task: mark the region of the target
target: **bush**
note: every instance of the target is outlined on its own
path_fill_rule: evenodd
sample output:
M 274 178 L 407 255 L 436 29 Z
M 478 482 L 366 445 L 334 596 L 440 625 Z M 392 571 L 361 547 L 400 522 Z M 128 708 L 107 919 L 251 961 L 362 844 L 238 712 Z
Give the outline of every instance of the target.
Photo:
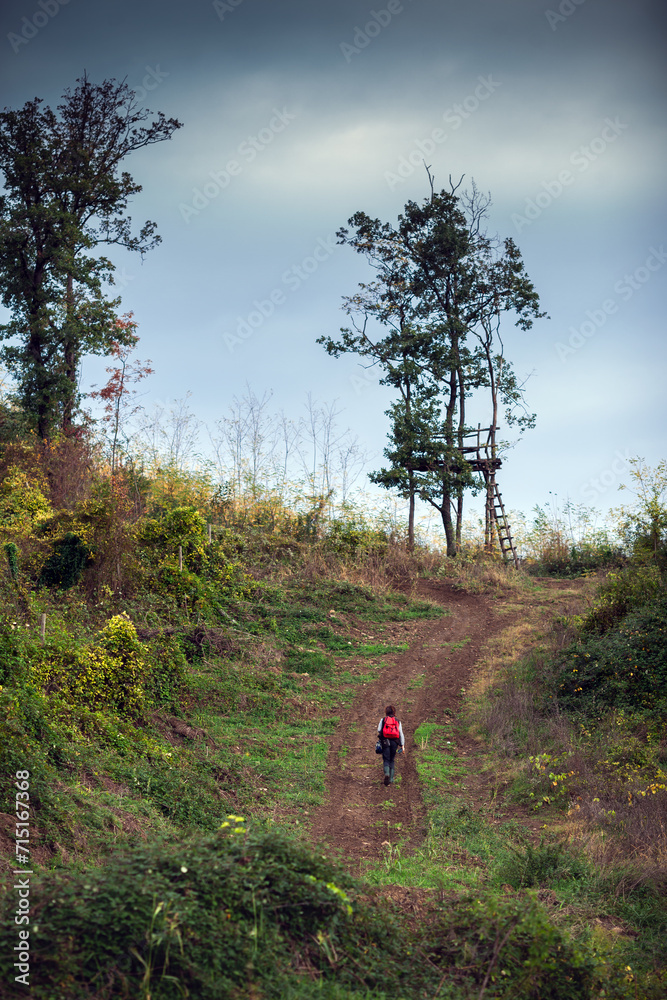
M 145 657 L 133 624 L 125 615 L 117 615 L 107 622 L 96 644 L 81 648 L 71 642 L 51 642 L 46 646 L 30 650 L 32 682 L 52 693 L 58 692 L 89 708 L 106 708 L 134 718 L 142 717 L 145 700 L 143 686 L 146 670 Z
M 148 667 L 144 684 L 144 688 L 147 701 L 154 706 L 166 706 L 176 711 L 185 685 L 186 671 L 186 658 L 180 646 L 172 637 L 161 640 L 154 640 L 144 646 L 144 651 Z
M 446 909 L 428 926 L 429 947 L 423 947 L 431 962 L 446 970 L 458 987 L 455 997 L 462 1000 L 484 996 L 488 998 L 520 998 L 524 1000 L 544 1000 L 549 997 L 559 1000 L 590 1000 L 595 979 L 595 962 L 591 952 L 575 943 L 561 930 L 553 925 L 534 897 L 492 897 L 485 898 L 468 898 L 449 901 Z
M 50 516 L 51 512 L 49 504 L 44 492 L 44 483 L 17 467 L 11 467 L 4 476 L 0 485 L 0 529 L 23 535 L 30 534 L 40 522 Z
M 508 848 L 508 854 L 494 874 L 499 881 L 516 889 L 538 887 L 557 880 L 576 879 L 585 876 L 587 869 L 581 861 L 570 854 L 563 844 L 542 841 L 537 848 L 529 844 L 524 848 Z
M 368 527 L 363 522 L 353 519 L 333 519 L 327 522 L 324 538 L 324 544 L 326 549 L 340 556 L 354 556 L 361 552 L 370 553 L 384 554 L 388 545 L 388 537 L 386 532 Z
M 277 833 L 246 832 L 242 817 L 229 816 L 219 834 L 177 844 L 158 841 L 111 858 L 102 868 L 68 876 L 60 872 L 32 879 L 30 945 L 40 961 L 32 963 L 30 987 L 32 1000 L 112 998 L 169 1000 L 189 996 L 202 1000 L 258 997 L 279 1000 L 292 996 L 330 996 L 334 982 L 343 996 L 367 996 L 415 997 L 500 998 L 588 1000 L 595 984 L 595 957 L 552 924 L 535 898 L 482 896 L 448 901 L 412 931 L 395 906 L 370 905 L 357 898 L 352 879 L 327 858 Z M 12 984 L 16 928 L 8 918 L 0 924 L 0 974 Z M 2 904 L 3 916 L 12 917 L 16 903 L 10 890 Z M 22 996 L 21 987 L 8 987 L 7 998 Z M 302 993 L 305 972 L 311 987 Z
M 78 535 L 72 532 L 67 532 L 63 538 L 54 542 L 52 546 L 52 553 L 44 564 L 39 580 L 39 586 L 57 587 L 63 590 L 69 589 L 78 583 L 91 554 L 90 550 Z
M 201 599 L 204 591 L 203 583 L 196 574 L 190 572 L 184 568 L 181 572 L 177 565 L 165 564 L 160 567 L 157 578 L 160 591 L 173 597 L 180 607 L 187 601 L 192 609 Z
M 142 648 L 133 625 L 125 615 L 118 615 L 111 619 L 103 630 L 99 645 L 91 647 L 83 654 L 80 668 L 71 685 L 72 692 L 76 699 L 92 707 L 108 707 L 126 715 L 137 717 L 143 713 L 144 695 L 142 683 L 145 672 L 145 665 Z
M 570 647 L 557 676 L 559 702 L 567 709 L 587 715 L 601 715 L 611 708 L 623 708 L 660 716 L 667 707 L 667 645 L 665 641 L 667 626 L 667 596 L 626 615 L 620 625 L 610 629 L 602 636 L 586 636 Z
M 580 625 L 584 632 L 602 633 L 613 626 L 632 610 L 649 603 L 665 592 L 665 586 L 657 565 L 630 565 L 618 572 L 609 574 L 599 589 L 594 605 L 590 612 L 581 619 Z

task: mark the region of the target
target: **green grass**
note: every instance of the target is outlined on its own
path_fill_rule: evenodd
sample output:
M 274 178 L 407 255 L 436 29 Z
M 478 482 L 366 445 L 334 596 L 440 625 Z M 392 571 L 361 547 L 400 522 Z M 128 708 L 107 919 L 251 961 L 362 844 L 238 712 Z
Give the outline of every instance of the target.
M 621 890 L 623 870 L 602 870 L 568 844 L 561 834 L 549 831 L 548 823 L 538 837 L 518 819 L 508 818 L 496 801 L 472 807 L 466 796 L 469 761 L 457 755 L 452 727 L 425 721 L 415 732 L 417 768 L 423 797 L 428 810 L 426 837 L 416 850 L 409 850 L 400 830 L 388 831 L 382 859 L 366 865 L 363 877 L 373 885 L 416 887 L 456 898 L 472 893 L 486 901 L 501 893 L 520 900 L 537 892 L 549 894 L 549 920 L 573 933 L 582 947 L 590 947 L 600 965 L 604 996 L 634 996 L 635 981 L 638 985 L 637 997 L 661 997 L 660 970 L 667 931 L 667 911 L 659 893 L 647 884 Z M 641 937 L 622 936 L 604 930 L 614 923 Z M 626 965 L 635 970 L 632 975 L 619 976 Z
M 225 631 L 236 654 L 225 658 L 188 646 L 188 665 L 175 641 L 164 642 L 153 694 L 166 700 L 149 704 L 142 723 L 84 706 L 24 686 L 35 638 L 9 628 L 1 634 L 4 652 L 17 650 L 18 659 L 5 658 L 6 677 L 0 696 L 0 735 L 7 729 L 1 756 L 5 776 L 0 807 L 11 812 L 12 789 L 7 777 L 19 766 L 31 770 L 36 822 L 43 845 L 52 847 L 51 865 L 68 864 L 73 859 L 98 859 L 121 844 L 166 831 L 213 831 L 229 809 L 246 811 L 268 822 L 294 822 L 323 801 L 327 750 L 341 710 L 352 701 L 358 686 L 374 680 L 375 659 L 404 651 L 406 644 L 348 635 L 345 614 L 363 623 L 370 633 L 391 621 L 440 615 L 438 608 L 423 602 L 414 604 L 402 595 L 376 595 L 366 588 L 323 582 L 312 588 L 296 584 L 262 587 L 255 602 L 237 601 L 218 611 L 231 622 Z M 67 593 L 60 607 L 50 604 L 46 647 L 36 646 L 37 656 L 70 656 L 91 642 L 113 609 L 106 603 L 91 616 L 86 602 L 73 591 Z M 139 597 L 132 607 L 133 618 L 157 630 L 164 610 L 156 598 L 143 609 Z M 183 737 L 170 730 L 169 717 L 183 720 L 192 735 Z M 166 667 L 171 656 L 180 657 L 175 684 Z M 194 634 L 186 615 L 177 627 Z M 353 654 L 362 664 L 348 665 Z

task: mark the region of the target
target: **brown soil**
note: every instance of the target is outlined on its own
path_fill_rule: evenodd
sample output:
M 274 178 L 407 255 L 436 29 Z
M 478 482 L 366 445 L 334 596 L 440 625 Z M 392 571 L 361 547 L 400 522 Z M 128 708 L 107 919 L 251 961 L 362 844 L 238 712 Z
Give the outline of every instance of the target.
M 409 640 L 410 649 L 381 671 L 373 682 L 363 685 L 353 705 L 341 712 L 341 725 L 328 753 L 326 779 L 327 801 L 312 815 L 311 836 L 330 850 L 346 857 L 351 868 L 363 867 L 363 861 L 381 858 L 388 845 L 400 841 L 415 848 L 425 834 L 425 808 L 421 797 L 413 754 L 415 729 L 425 720 L 451 727 L 453 748 L 470 765 L 465 784 L 466 800 L 489 805 L 494 777 L 485 769 L 484 747 L 466 734 L 457 720 L 463 693 L 487 642 L 518 621 L 539 616 L 549 621 L 553 612 L 569 611 L 571 592 L 562 594 L 572 585 L 553 580 L 541 580 L 550 592 L 547 609 L 524 598 L 509 597 L 467 594 L 442 581 L 420 580 L 413 596 L 443 604 L 451 614 L 438 620 L 423 621 L 402 627 L 401 640 Z M 378 723 L 387 704 L 394 704 L 405 734 L 405 754 L 396 756 L 397 783 L 384 787 L 382 758 L 374 753 Z M 540 823 L 522 810 L 522 818 L 537 831 Z

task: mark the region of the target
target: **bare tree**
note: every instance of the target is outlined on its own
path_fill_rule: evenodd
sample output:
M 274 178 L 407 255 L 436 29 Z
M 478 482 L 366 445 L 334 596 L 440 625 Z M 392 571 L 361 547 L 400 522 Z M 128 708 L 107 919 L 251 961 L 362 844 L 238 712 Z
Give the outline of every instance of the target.
M 183 399 L 174 400 L 168 411 L 161 403 L 155 403 L 151 413 L 144 416 L 140 424 L 140 437 L 148 454 L 149 460 L 153 465 L 166 464 L 179 469 L 185 469 L 193 456 L 199 437 L 201 422 L 189 408 L 190 391 Z

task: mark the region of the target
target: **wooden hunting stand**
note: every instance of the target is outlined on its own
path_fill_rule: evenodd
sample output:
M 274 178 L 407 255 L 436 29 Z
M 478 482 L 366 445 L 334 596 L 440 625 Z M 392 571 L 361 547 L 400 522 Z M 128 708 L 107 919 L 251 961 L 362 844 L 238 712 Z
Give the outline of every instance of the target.
M 481 428 L 479 424 L 477 430 L 468 432 L 463 435 L 463 443 L 459 450 L 472 471 L 482 474 L 486 485 L 485 526 L 485 548 L 490 552 L 495 527 L 503 560 L 507 562 L 513 561 L 515 568 L 519 567 L 519 560 L 501 495 L 496 479 L 496 473 L 503 463 L 497 455 L 495 435 L 496 427 Z M 412 467 L 417 471 L 437 471 L 439 467 L 437 463 L 417 460 Z M 457 466 L 450 462 L 449 468 L 457 472 Z

